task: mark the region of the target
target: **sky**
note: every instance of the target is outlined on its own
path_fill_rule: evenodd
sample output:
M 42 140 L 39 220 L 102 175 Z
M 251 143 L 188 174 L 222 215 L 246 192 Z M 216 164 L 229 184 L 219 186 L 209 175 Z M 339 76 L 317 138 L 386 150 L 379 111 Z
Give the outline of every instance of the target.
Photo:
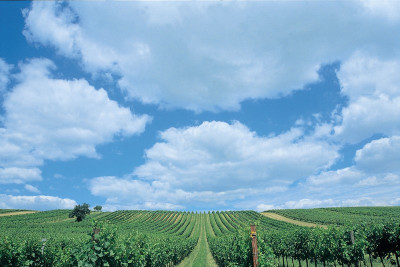
M 77 204 L 102 205 L 106 211 L 128 209 L 207 211 L 212 210 L 258 210 L 350 206 L 375 206 L 400 205 L 400 1 L 356 1 L 69 1 L 0 2 L 0 208 L 48 210 L 73 208 Z

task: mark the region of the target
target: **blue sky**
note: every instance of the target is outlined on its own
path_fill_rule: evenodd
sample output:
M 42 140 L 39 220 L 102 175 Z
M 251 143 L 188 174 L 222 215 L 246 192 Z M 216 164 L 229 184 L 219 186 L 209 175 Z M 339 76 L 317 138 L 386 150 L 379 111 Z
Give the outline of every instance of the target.
M 395 1 L 266 1 L 144 2 L 140 1 L 66 2 L 0 2 L 0 208 L 52 209 L 69 208 L 80 202 L 103 206 L 105 210 L 130 209 L 222 210 L 326 207 L 331 206 L 400 205 L 400 4 Z

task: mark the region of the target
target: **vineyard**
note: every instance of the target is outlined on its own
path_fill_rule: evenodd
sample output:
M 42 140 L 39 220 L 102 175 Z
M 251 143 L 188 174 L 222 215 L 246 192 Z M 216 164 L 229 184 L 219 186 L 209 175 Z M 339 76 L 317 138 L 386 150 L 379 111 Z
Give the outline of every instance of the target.
M 399 266 L 400 240 L 400 207 L 385 207 L 383 208 L 336 208 L 301 210 L 277 210 L 269 211 L 292 219 L 327 225 L 329 227 L 304 227 L 278 220 L 272 219 L 254 211 L 235 211 L 199 213 L 193 212 L 153 211 L 140 211 L 93 212 L 78 224 L 73 218 L 68 218 L 69 210 L 57 210 L 0 217 L 0 266 L 196 266 L 252 266 L 253 260 L 249 224 L 257 224 L 258 260 L 259 266 L 345 266 L 355 265 L 362 266 Z M 1 215 L 11 214 L 17 210 L 0 210 Z
M 278 210 L 274 210 L 273 212 L 286 217 L 303 221 L 315 223 L 338 225 L 350 225 L 366 223 L 370 224 L 377 223 L 390 223 L 394 219 L 399 220 L 400 216 L 400 207 L 345 207 L 343 208 L 327 208 L 305 209 Z

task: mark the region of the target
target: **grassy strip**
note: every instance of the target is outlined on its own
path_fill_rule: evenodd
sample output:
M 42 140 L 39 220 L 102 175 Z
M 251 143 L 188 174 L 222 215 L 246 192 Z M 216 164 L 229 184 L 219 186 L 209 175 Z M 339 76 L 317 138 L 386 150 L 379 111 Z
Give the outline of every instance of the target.
M 308 227 L 321 227 L 327 229 L 327 226 L 323 225 L 317 224 L 301 221 L 296 220 L 288 218 L 278 214 L 270 212 L 264 212 L 260 214 L 272 219 L 286 222 L 301 226 Z
M 206 234 L 206 214 L 200 214 L 200 235 L 199 240 L 196 246 L 193 250 L 191 254 L 180 263 L 177 267 L 207 267 L 207 266 L 211 267 L 215 267 L 217 266 L 213 258 L 208 246 Z
M 27 214 L 36 213 L 39 211 L 17 211 L 13 212 L 1 213 L 0 216 L 9 216 L 20 215 Z

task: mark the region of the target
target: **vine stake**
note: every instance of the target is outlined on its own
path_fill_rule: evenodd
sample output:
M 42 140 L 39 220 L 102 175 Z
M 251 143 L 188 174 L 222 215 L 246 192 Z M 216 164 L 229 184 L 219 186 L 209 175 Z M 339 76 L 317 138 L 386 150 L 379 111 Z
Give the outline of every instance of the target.
M 253 223 L 251 226 L 251 233 L 252 243 L 253 261 L 253 267 L 257 267 L 258 265 L 258 253 L 257 242 L 256 227 Z

